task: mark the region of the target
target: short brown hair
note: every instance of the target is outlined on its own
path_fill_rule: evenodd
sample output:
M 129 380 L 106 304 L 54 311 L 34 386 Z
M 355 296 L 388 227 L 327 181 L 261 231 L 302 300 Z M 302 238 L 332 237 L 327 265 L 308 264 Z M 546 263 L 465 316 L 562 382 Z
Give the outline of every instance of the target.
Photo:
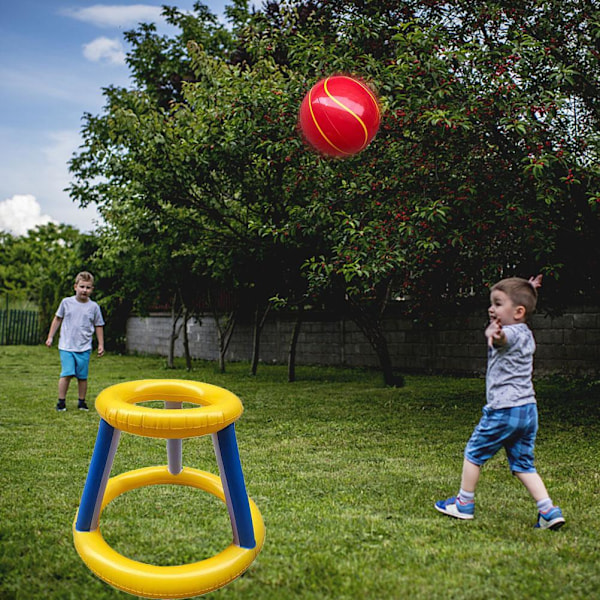
M 91 273 L 86 271 L 81 271 L 83 272 L 78 273 L 75 279 L 75 284 L 76 284 L 80 281 L 84 281 L 89 282 L 94 283 L 94 277 Z
M 504 292 L 515 306 L 524 306 L 527 318 L 535 312 L 538 296 L 536 288 L 527 280 L 519 277 L 512 277 L 501 280 L 491 288 L 491 292 L 497 290 Z

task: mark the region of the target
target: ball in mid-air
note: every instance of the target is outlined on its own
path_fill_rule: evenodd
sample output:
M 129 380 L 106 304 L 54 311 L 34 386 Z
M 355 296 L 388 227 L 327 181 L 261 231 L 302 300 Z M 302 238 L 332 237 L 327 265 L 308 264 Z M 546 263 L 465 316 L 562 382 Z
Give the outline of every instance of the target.
M 333 75 L 319 81 L 311 88 L 302 101 L 299 114 L 299 123 L 304 137 L 311 146 L 325 155 L 337 157 L 347 157 L 358 153 L 365 149 L 375 136 L 380 125 L 380 110 L 377 96 L 366 84 L 355 78 L 344 75 Z

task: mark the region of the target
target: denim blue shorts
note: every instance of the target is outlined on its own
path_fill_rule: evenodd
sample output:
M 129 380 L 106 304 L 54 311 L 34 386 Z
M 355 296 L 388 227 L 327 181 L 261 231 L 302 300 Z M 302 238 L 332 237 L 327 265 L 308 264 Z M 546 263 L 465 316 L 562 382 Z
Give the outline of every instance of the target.
M 482 465 L 491 458 L 504 446 L 512 472 L 532 473 L 536 472 L 534 465 L 534 448 L 538 425 L 538 417 L 537 406 L 534 402 L 525 405 L 502 409 L 492 409 L 488 407 L 484 407 L 481 419 L 468 442 L 464 454 L 466 459 L 477 465 Z
M 63 350 L 59 350 L 62 370 L 60 376 L 60 377 L 64 377 L 74 376 L 78 379 L 83 380 L 88 380 L 89 363 L 91 354 L 91 350 L 80 352 L 75 352 Z

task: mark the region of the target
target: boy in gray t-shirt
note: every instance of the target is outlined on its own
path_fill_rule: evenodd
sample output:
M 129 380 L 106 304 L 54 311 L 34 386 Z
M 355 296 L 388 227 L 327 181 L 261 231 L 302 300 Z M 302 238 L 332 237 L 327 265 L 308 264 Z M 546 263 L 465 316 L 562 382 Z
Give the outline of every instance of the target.
M 93 288 L 94 277 L 88 272 L 82 272 L 77 275 L 74 287 L 75 295 L 62 300 L 52 322 L 46 343 L 48 347 L 52 346 L 54 336 L 60 327 L 60 337 L 58 346 L 61 360 L 61 372 L 58 387 L 58 401 L 55 409 L 60 412 L 66 411 L 66 396 L 72 376 L 77 378 L 79 398 L 78 406 L 79 410 L 88 410 L 86 402 L 88 372 L 94 332 L 98 341 L 98 356 L 102 356 L 104 352 L 103 317 L 99 305 L 90 299 Z
M 526 320 L 534 312 L 537 301 L 537 288 L 541 286 L 542 275 L 528 281 L 520 278 L 504 279 L 493 286 L 491 292 L 491 304 L 488 310 L 490 322 L 485 332 L 488 343 L 488 364 L 486 378 L 486 404 L 483 409 L 483 415 L 467 444 L 465 451 L 460 491 L 457 496 L 436 502 L 435 507 L 439 512 L 455 518 L 467 520 L 474 517 L 474 496 L 482 465 L 504 447 L 513 473 L 524 485 L 536 502 L 538 509 L 537 527 L 545 529 L 559 529 L 565 522 L 561 509 L 553 505 L 545 486 L 534 465 L 534 447 L 538 424 L 537 406 L 532 382 L 533 360 L 535 342 Z

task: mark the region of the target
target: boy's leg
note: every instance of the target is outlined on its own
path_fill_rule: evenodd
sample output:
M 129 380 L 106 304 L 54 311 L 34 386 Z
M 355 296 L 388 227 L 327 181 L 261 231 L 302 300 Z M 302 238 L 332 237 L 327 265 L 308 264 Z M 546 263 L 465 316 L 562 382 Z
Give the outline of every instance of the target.
M 543 481 L 537 472 L 532 472 L 528 473 L 522 472 L 514 472 L 515 476 L 523 483 L 527 490 L 536 502 L 540 502 L 550 497 Z
M 537 473 L 534 463 L 534 450 L 538 424 L 537 406 L 532 404 L 519 407 L 520 430 L 521 436 L 505 446 L 507 455 L 512 472 L 523 484 L 536 502 L 538 510 L 538 519 L 535 527 L 549 529 L 559 529 L 565 522 L 561 509 L 553 504 L 541 476 Z
M 87 379 L 78 379 L 78 392 L 79 396 L 78 407 L 81 410 L 87 411 L 88 407 L 86 403 L 87 385 Z
M 58 396 L 60 400 L 65 400 L 68 390 L 69 386 L 72 376 L 63 376 L 59 378 L 58 389 Z
M 76 366 L 74 353 L 67 351 L 59 350 L 59 352 L 61 363 L 61 371 L 58 386 L 58 402 L 56 406 L 56 409 L 61 412 L 66 410 L 66 397 L 71 379 L 76 373 Z
M 536 528 L 556 530 L 563 526 L 565 522 L 561 509 L 553 504 L 543 481 L 537 472 L 514 472 L 514 475 L 523 483 L 527 490 L 536 502 L 538 510 L 538 518 L 535 526 Z
M 87 383 L 89 366 L 91 351 L 87 351 L 75 353 L 76 373 L 78 381 L 78 388 L 79 398 L 78 409 L 86 411 L 89 410 L 85 401 L 87 392 Z
M 461 480 L 461 490 L 474 494 L 479 478 L 481 470 L 481 466 L 470 462 L 466 457 L 463 462 L 463 468 Z
M 60 412 L 66 411 L 66 397 L 68 390 L 70 381 L 73 376 L 62 376 L 59 378 L 58 389 L 58 400 L 56 406 L 56 410 Z
M 435 508 L 441 513 L 460 519 L 472 519 L 474 515 L 474 495 L 480 474 L 481 466 L 496 454 L 502 445 L 502 437 L 501 433 L 504 429 L 504 420 L 501 412 L 484 408 L 482 417 L 470 438 L 465 449 L 460 489 L 457 495 L 435 503 Z
M 458 495 L 435 503 L 435 508 L 440 512 L 449 516 L 460 519 L 467 520 L 473 519 L 474 513 L 474 493 L 479 478 L 481 467 L 471 462 L 466 457 L 463 462 L 463 468 L 461 480 L 461 487 Z
M 86 398 L 88 383 L 87 379 L 78 379 L 78 387 L 79 399 L 81 400 L 85 400 Z

